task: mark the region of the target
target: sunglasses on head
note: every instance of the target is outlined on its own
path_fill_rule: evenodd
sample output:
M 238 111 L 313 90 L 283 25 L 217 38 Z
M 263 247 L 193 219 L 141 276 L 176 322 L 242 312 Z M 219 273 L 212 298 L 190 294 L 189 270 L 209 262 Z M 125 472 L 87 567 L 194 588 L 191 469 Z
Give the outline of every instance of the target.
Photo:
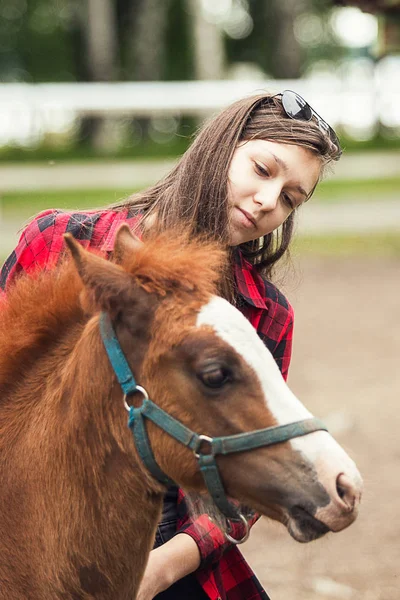
M 314 117 L 319 129 L 329 137 L 330 141 L 334 144 L 337 149 L 335 160 L 339 159 L 342 153 L 342 151 L 338 137 L 333 129 L 300 95 L 290 90 L 285 90 L 280 94 L 282 105 L 287 116 L 294 120 L 309 121 Z

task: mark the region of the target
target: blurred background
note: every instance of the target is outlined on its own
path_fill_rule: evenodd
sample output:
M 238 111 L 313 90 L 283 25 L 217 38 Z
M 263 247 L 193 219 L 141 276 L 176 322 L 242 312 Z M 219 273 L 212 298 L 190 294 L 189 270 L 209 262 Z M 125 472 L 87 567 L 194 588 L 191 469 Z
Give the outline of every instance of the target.
M 293 253 L 294 268 L 280 281 L 296 311 L 296 331 L 290 385 L 312 411 L 327 421 L 333 433 L 358 462 L 367 482 L 361 519 L 346 532 L 303 547 L 290 540 L 283 529 L 261 519 L 244 551 L 274 600 L 319 600 L 328 599 L 399 600 L 400 576 L 397 557 L 399 528 L 396 503 L 399 493 L 398 399 L 400 390 L 400 322 L 398 315 L 400 248 L 400 2 L 396 0 L 0 0 L 0 260 L 4 259 L 16 243 L 21 226 L 34 214 L 47 207 L 76 209 L 106 205 L 154 182 L 167 172 L 189 144 L 200 122 L 238 98 L 264 89 L 275 92 L 294 88 L 337 130 L 345 152 L 340 162 L 319 187 L 312 201 L 299 211 L 298 234 Z
M 382 251 L 393 253 L 399 252 L 397 230 L 400 214 L 397 198 L 400 142 L 400 9 L 398 0 L 65 0 L 1 0 L 0 13 L 0 258 L 14 246 L 19 226 L 34 213 L 49 206 L 80 208 L 110 203 L 161 178 L 190 143 L 192 135 L 203 120 L 240 97 L 265 89 L 274 92 L 295 88 L 338 131 L 346 154 L 318 191 L 316 202 L 300 212 L 299 227 L 304 247 L 317 243 L 318 234 L 346 233 L 346 243 L 366 251 L 363 243 L 349 237 L 350 232 L 359 238 L 373 227 Z M 348 206 L 344 219 L 341 205 Z

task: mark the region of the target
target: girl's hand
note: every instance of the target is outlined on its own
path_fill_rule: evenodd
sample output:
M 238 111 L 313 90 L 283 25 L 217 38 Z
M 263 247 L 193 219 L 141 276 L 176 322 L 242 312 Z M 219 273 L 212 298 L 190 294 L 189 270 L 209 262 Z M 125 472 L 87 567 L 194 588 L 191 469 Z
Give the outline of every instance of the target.
M 183 534 L 178 534 L 165 544 L 151 551 L 145 571 L 137 596 L 137 600 L 152 600 L 156 595 L 165 590 L 178 580 L 196 570 L 200 564 L 200 554 L 196 543 L 189 535 Z

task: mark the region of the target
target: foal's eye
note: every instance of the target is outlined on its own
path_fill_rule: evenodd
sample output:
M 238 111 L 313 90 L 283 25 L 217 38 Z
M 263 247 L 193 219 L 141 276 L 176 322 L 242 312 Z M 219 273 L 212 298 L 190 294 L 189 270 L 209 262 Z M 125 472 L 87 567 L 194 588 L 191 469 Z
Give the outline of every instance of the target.
M 232 380 L 231 372 L 227 369 L 222 367 L 210 367 L 209 369 L 205 370 L 198 375 L 199 378 L 205 386 L 213 389 L 217 389 L 223 387 L 227 383 Z

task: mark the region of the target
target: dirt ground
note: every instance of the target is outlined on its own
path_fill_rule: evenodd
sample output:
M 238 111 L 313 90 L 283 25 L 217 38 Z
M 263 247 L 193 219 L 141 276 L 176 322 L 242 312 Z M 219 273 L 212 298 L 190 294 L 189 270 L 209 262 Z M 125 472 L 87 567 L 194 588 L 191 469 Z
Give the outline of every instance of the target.
M 400 489 L 400 416 L 400 261 L 376 259 L 303 259 L 297 261 L 296 270 L 300 271 L 301 279 L 295 287 L 286 285 L 285 290 L 295 309 L 296 319 L 293 357 L 289 380 L 292 389 L 315 415 L 324 418 L 338 441 L 355 460 L 363 476 L 365 488 L 359 519 L 349 529 L 306 545 L 293 541 L 282 526 L 263 519 L 254 527 L 250 539 L 241 549 L 273 600 L 400 600 L 400 523 L 399 517 Z

